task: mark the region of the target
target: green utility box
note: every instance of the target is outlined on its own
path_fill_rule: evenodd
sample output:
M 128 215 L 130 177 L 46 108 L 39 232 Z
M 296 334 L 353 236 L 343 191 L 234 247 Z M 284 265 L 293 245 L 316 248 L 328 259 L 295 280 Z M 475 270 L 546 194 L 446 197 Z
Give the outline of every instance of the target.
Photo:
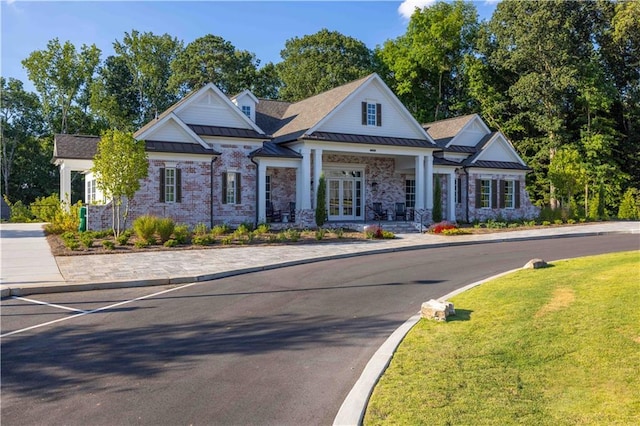
M 86 219 L 87 211 L 87 207 L 85 206 L 81 206 L 79 212 L 80 219 L 79 226 L 79 231 L 84 233 L 87 229 L 87 217 Z

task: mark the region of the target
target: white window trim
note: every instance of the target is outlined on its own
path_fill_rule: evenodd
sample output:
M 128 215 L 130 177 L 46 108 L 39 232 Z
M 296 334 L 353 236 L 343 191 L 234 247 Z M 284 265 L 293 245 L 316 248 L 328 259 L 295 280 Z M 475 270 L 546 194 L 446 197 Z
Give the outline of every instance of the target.
M 505 192 L 502 197 L 505 197 L 503 201 L 505 206 L 504 208 L 507 209 L 511 210 L 515 209 L 515 181 L 511 179 L 507 179 L 509 180 L 504 180 L 505 184 Z M 511 188 L 511 194 L 509 202 L 510 202 L 511 206 L 507 206 L 507 197 L 506 199 L 507 191 L 507 185 L 510 184 Z
M 170 204 L 176 203 L 176 167 L 166 167 L 165 169 L 164 193 L 164 202 Z M 172 179 L 172 183 L 168 183 L 169 179 Z
M 480 200 L 481 204 L 480 208 L 483 209 L 492 209 L 492 204 L 491 206 L 492 198 L 492 179 L 482 178 L 481 179 L 480 186 L 481 184 L 480 193 Z M 483 192 L 484 182 L 488 182 L 488 205 L 483 207 L 482 202 L 483 198 L 482 196 Z

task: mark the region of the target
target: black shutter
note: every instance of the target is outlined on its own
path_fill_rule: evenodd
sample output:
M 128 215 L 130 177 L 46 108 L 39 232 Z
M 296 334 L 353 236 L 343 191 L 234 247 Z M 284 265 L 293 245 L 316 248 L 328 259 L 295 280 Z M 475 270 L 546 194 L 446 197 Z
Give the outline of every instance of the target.
M 236 201 L 235 199 L 236 204 L 241 204 L 241 173 L 236 173 Z
M 499 189 L 498 201 L 499 205 L 498 207 L 502 209 L 505 208 L 506 189 L 507 181 L 501 180 L 498 185 Z
M 481 206 L 481 192 L 482 182 L 480 179 L 476 179 L 476 201 L 475 206 L 476 208 L 480 208 Z
M 226 195 L 227 191 L 227 173 L 222 173 L 222 204 L 227 204 L 227 199 Z
M 460 204 L 462 203 L 462 179 L 463 178 L 459 177 L 457 179 L 457 203 Z
M 491 208 L 497 208 L 498 204 L 498 181 L 496 180 L 491 180 L 491 190 L 492 194 L 491 199 Z
M 381 108 L 381 104 L 377 103 L 379 104 L 376 104 L 376 125 L 378 126 L 382 126 L 382 117 Z
M 361 104 L 362 112 L 362 125 L 367 125 L 367 104 L 366 102 L 362 102 Z
M 175 169 L 175 202 L 180 204 L 181 200 L 181 191 L 181 169 Z
M 519 207 L 520 209 L 520 181 L 515 179 L 514 184 L 514 208 L 518 209 Z
M 160 168 L 159 189 L 159 202 L 164 203 L 165 201 L 165 168 Z

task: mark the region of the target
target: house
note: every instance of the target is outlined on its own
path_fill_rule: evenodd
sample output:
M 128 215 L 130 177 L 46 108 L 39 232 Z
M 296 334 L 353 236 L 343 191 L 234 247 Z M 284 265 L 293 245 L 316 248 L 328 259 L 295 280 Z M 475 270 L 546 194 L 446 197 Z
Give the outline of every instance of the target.
M 525 191 L 524 181 L 528 168 L 505 137 L 500 132 L 491 132 L 477 114 L 421 126 L 376 73 L 363 78 L 295 103 L 258 99 L 249 90 L 229 98 L 211 83 L 191 93 L 136 132 L 134 138 L 145 141 L 150 173 L 130 203 L 130 218 L 145 214 L 169 217 L 180 223 L 213 225 L 267 222 L 277 217 L 285 226 L 314 227 L 316 200 L 320 175 L 325 175 L 328 219 L 334 226 L 356 226 L 381 217 L 428 223 L 433 209 L 434 182 L 442 185 L 443 212 L 449 221 L 465 221 L 495 217 L 515 218 L 537 215 Z M 103 229 L 111 226 L 111 213 L 96 185 L 95 177 L 90 171 L 99 138 L 94 136 L 55 135 L 54 161 L 60 168 L 61 198 L 69 199 L 71 171 L 85 172 L 85 198 L 88 205 L 88 229 Z M 396 207 L 405 207 L 408 213 L 396 217 Z

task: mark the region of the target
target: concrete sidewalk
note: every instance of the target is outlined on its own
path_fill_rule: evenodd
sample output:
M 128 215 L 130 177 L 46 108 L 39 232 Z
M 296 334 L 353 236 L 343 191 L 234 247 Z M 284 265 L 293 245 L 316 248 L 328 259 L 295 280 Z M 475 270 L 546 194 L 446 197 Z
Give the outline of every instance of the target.
M 371 254 L 453 245 L 533 239 L 555 238 L 567 236 L 608 234 L 613 233 L 640 233 L 640 222 L 604 222 L 591 224 L 450 237 L 426 234 L 404 234 L 393 240 L 364 240 L 356 242 L 346 242 L 269 246 L 220 247 L 196 250 L 179 250 L 135 253 L 53 257 L 42 231 L 42 224 L 0 224 L 0 244 L 1 260 L 0 287 L 2 296 L 75 291 L 153 285 L 163 285 L 205 281 L 232 275 L 324 260 Z

